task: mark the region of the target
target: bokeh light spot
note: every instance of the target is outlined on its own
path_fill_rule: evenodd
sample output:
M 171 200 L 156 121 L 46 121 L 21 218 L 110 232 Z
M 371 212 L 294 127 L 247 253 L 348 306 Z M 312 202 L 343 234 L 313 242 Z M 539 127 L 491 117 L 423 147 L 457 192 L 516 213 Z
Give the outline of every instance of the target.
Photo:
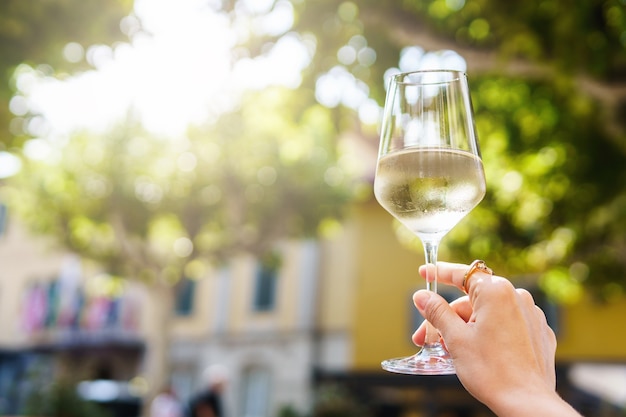
M 75 42 L 70 42 L 64 47 L 63 52 L 63 56 L 65 60 L 71 63 L 77 63 L 81 61 L 84 57 L 85 52 L 83 47 L 79 43 Z
M 339 6 L 338 10 L 338 14 L 341 20 L 345 22 L 351 22 L 355 20 L 358 15 L 358 11 L 359 11 L 358 7 L 355 3 L 351 2 L 344 2 Z
M 185 237 L 181 237 L 176 239 L 174 243 L 173 248 L 174 252 L 177 256 L 182 258 L 187 257 L 193 252 L 193 242 L 189 238 Z
M 484 19 L 481 18 L 473 20 L 469 26 L 469 33 L 474 39 L 478 40 L 482 40 L 488 36 L 490 31 L 490 24 Z
M 191 172 L 196 168 L 197 164 L 197 159 L 195 155 L 191 152 L 185 152 L 178 156 L 177 162 L 178 168 L 182 171 L 187 172 Z

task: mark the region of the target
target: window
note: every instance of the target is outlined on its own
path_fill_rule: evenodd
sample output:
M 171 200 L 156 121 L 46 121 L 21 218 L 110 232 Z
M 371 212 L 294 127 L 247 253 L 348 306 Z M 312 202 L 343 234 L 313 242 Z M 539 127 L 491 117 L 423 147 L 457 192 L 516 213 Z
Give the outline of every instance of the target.
M 277 279 L 277 269 L 276 267 L 259 264 L 256 272 L 253 305 L 254 311 L 262 312 L 265 311 L 270 311 L 274 309 L 276 301 Z
M 7 206 L 1 203 L 0 204 L 0 236 L 4 235 L 7 229 Z
M 178 284 L 176 289 L 175 308 L 175 312 L 177 316 L 189 316 L 193 313 L 194 299 L 196 284 L 195 280 L 184 277 Z
M 268 417 L 270 390 L 270 372 L 266 369 L 259 367 L 251 367 L 244 372 L 242 380 L 242 397 L 243 417 Z

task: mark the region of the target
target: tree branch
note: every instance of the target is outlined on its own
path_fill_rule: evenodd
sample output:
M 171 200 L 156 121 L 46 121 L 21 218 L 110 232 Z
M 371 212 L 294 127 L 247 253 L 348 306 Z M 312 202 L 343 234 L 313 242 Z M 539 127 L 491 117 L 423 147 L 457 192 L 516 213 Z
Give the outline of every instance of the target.
M 395 22 L 388 33 L 390 41 L 398 45 L 416 45 L 430 51 L 445 50 L 452 50 L 460 54 L 466 61 L 468 65 L 468 72 L 474 74 L 497 73 L 512 77 L 519 77 L 544 80 L 550 80 L 562 75 L 556 65 L 548 61 L 538 62 L 520 58 L 509 58 L 505 57 L 495 49 L 480 49 L 460 44 L 449 38 L 438 36 L 418 21 L 404 17 L 392 16 L 377 9 L 377 13 L 364 13 L 361 18 L 369 25 L 382 25 L 390 21 Z M 617 112 L 620 103 L 626 102 L 626 83 L 611 83 L 600 80 L 587 74 L 580 73 L 572 77 L 576 86 L 585 94 L 600 104 L 604 114 L 606 131 L 616 144 L 626 152 L 626 126 L 620 122 Z

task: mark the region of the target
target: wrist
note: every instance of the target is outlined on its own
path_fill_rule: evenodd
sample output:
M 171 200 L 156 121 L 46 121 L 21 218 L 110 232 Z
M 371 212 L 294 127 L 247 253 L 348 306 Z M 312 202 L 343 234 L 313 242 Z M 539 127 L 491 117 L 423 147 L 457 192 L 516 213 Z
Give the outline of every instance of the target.
M 512 393 L 508 395 L 502 396 L 492 404 L 487 404 L 492 411 L 499 417 L 551 417 L 555 416 L 566 417 L 580 417 L 580 414 L 554 391 L 540 392 L 542 393 L 534 392 Z

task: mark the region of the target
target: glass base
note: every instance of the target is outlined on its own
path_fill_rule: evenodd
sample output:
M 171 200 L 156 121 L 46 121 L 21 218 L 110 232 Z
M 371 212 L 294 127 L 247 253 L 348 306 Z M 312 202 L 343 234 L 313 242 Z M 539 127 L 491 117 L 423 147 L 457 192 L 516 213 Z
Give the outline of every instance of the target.
M 430 345 L 426 345 L 416 354 L 412 356 L 402 358 L 398 358 L 386 360 L 381 363 L 383 369 L 395 373 L 417 375 L 448 375 L 456 373 L 453 362 L 448 351 L 444 349 L 440 343 Z

